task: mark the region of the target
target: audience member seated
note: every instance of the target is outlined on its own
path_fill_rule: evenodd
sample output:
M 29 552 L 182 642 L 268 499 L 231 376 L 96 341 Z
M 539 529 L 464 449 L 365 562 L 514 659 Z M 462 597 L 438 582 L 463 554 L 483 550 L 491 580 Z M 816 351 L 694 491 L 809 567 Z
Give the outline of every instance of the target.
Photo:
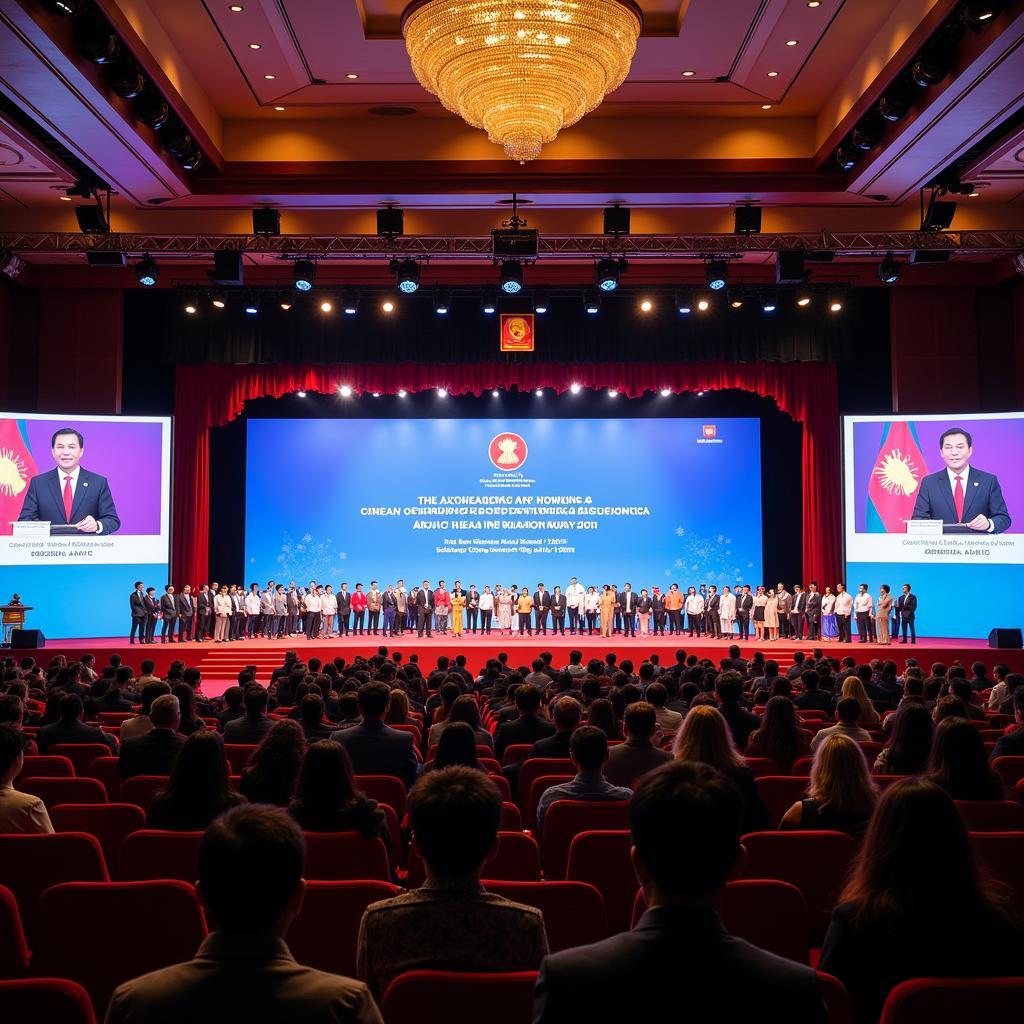
M 452 675 L 442 676 L 438 675 L 441 681 L 437 691 L 439 702 L 431 706 L 433 713 L 432 724 L 429 730 L 427 744 L 432 747 L 437 744 L 441 732 L 448 721 L 453 706 L 458 697 L 465 694 L 465 684 L 461 677 Z M 432 680 L 432 686 L 437 680 Z
M 127 712 L 132 710 L 133 706 L 132 700 L 125 694 L 131 694 L 131 689 L 123 688 L 115 680 L 99 678 L 94 682 L 91 689 L 92 707 L 96 714 L 114 712 Z
M 45 805 L 39 797 L 17 791 L 14 787 L 14 780 L 22 770 L 28 737 L 10 724 L 2 724 L 0 728 L 0 834 L 18 833 L 25 834 L 50 833 L 54 831 Z M 4 878 L 0 872 L 0 882 Z
M 828 737 L 835 735 L 844 735 L 855 742 L 871 740 L 871 734 L 858 725 L 861 713 L 861 705 L 854 697 L 843 697 L 836 705 L 836 724 L 818 731 L 811 739 L 810 749 L 813 754 Z
M 139 714 L 122 722 L 119 731 L 119 737 L 122 743 L 127 740 L 141 736 L 149 732 L 153 727 L 150 715 L 151 707 L 154 701 L 163 695 L 171 694 L 170 684 L 157 680 L 141 687 L 140 692 L 141 705 Z
M 895 722 L 889 744 L 877 755 L 874 765 L 874 771 L 881 774 L 914 775 L 926 773 L 930 762 L 934 730 L 934 725 L 931 714 L 923 703 L 902 703 L 893 717 Z
M 537 808 L 537 833 L 542 835 L 544 818 L 549 807 L 558 800 L 609 801 L 629 800 L 633 792 L 630 788 L 613 785 L 605 776 L 604 769 L 609 758 L 609 750 L 607 738 L 601 730 L 591 726 L 585 726 L 578 729 L 571 735 L 570 756 L 577 773 L 573 780 L 546 789 L 541 796 Z
M 841 698 L 852 697 L 857 699 L 861 707 L 860 723 L 862 727 L 871 727 L 878 726 L 880 722 L 880 716 L 874 706 L 865 688 L 863 680 L 857 674 L 850 674 L 843 681 L 841 691 Z M 866 669 L 865 675 L 870 679 L 871 673 L 870 666 L 860 666 Z
M 536 741 L 528 754 L 528 758 L 568 758 L 570 754 L 570 743 L 573 732 L 579 726 L 582 715 L 582 706 L 575 697 L 563 696 L 556 699 L 551 706 L 552 719 L 555 727 L 555 734 Z
M 727 933 L 715 909 L 726 881 L 742 872 L 744 857 L 739 843 L 742 802 L 735 786 L 712 767 L 690 762 L 676 762 L 649 775 L 640 785 L 630 803 L 631 859 L 648 908 L 635 928 L 595 944 L 554 954 L 544 961 L 536 986 L 534 1024 L 592 1024 L 596 1022 L 713 1021 L 722 1024 L 749 1024 L 760 1019 L 799 1024 L 827 1020 L 815 972 L 808 967 L 775 956 Z
M 1002 756 L 1024 756 L 1024 683 L 1015 689 L 1013 699 L 1013 708 L 1016 728 L 998 739 L 992 754 L 993 759 Z
M 315 693 L 308 693 L 298 702 L 299 714 L 298 719 L 307 743 L 313 743 L 319 740 L 329 740 L 334 729 L 323 722 L 325 707 L 323 699 Z
M 1024 972 L 1024 949 L 1020 930 L 1000 903 L 982 886 L 971 843 L 952 800 L 940 787 L 925 779 L 909 777 L 894 784 L 882 794 L 824 942 L 819 969 L 840 978 L 852 998 L 858 1022 L 876 1022 L 889 991 L 900 982 L 915 977 L 985 977 L 1016 976 Z
M 832 714 L 836 708 L 836 700 L 833 694 L 821 689 L 822 678 L 815 669 L 807 668 L 799 673 L 799 677 L 804 689 L 794 699 L 794 703 L 798 710 L 822 710 L 828 716 Z
M 855 740 L 841 734 L 832 734 L 816 749 L 806 797 L 796 803 L 784 814 L 780 827 L 785 830 L 831 830 L 844 832 L 857 839 L 863 837 L 877 799 L 878 789 L 870 776 L 865 756 Z
M 411 734 L 388 727 L 382 722 L 391 695 L 387 685 L 380 682 L 369 682 L 360 686 L 358 693 L 359 709 L 362 715 L 361 724 L 335 731 L 330 738 L 347 750 L 356 774 L 378 774 L 391 775 L 402 779 L 408 788 L 415 780 L 418 768 Z
M 60 744 L 81 744 L 86 743 L 107 745 L 112 756 L 117 753 L 117 741 L 115 737 L 94 726 L 89 726 L 84 723 L 84 705 L 81 697 L 73 693 L 66 693 L 60 699 L 58 707 L 59 718 L 57 722 L 40 728 L 36 737 L 36 743 L 40 754 L 46 754 L 53 745 Z
M 606 735 L 609 740 L 622 740 L 622 730 L 611 701 L 604 697 L 598 697 L 589 704 L 587 716 L 587 724 L 601 729 Z M 583 687 L 586 688 L 588 682 L 584 681 Z
M 655 710 L 656 719 L 658 728 L 664 736 L 671 736 L 675 734 L 682 723 L 683 715 L 679 712 L 666 707 L 669 697 L 669 691 L 663 682 L 652 682 L 647 687 L 644 694 L 645 699 Z
M 155 793 L 147 812 L 146 824 L 149 828 L 186 831 L 203 830 L 218 816 L 226 810 L 246 801 L 245 797 L 229 788 L 228 771 L 221 738 L 214 732 L 205 729 L 194 733 L 188 738 L 174 762 L 167 784 Z
M 963 703 L 967 713 L 966 717 L 973 721 L 982 722 L 987 721 L 987 716 L 980 703 L 976 692 L 967 680 L 959 678 L 955 678 L 950 681 L 949 691 L 952 695 L 958 697 Z
M 747 708 L 743 702 L 743 678 L 740 672 L 734 669 L 727 669 L 716 676 L 715 687 L 719 709 L 729 728 L 736 749 L 741 751 L 746 749 L 750 735 L 760 727 L 761 719 Z M 732 663 L 741 659 L 731 657 L 722 661 Z
M 794 704 L 786 697 L 776 696 L 768 700 L 760 728 L 752 734 L 745 752 L 746 757 L 759 757 L 772 759 L 783 774 L 789 774 L 796 760 L 810 753 L 810 733 L 800 728 Z
M 742 798 L 741 834 L 764 829 L 768 824 L 768 811 L 757 789 L 754 775 L 734 746 L 731 733 L 724 717 L 714 706 L 698 705 L 688 713 L 674 743 L 672 753 L 675 760 L 705 764 L 714 768 L 734 783 Z
M 252 803 L 264 803 L 287 808 L 293 796 L 305 753 L 306 744 L 300 726 L 291 719 L 274 722 L 270 731 L 254 751 L 239 780 L 239 791 Z
M 163 694 L 154 701 L 150 710 L 152 728 L 143 735 L 123 741 L 118 762 L 118 772 L 123 780 L 136 775 L 170 775 L 176 757 L 186 742 L 186 738 L 177 732 L 180 716 L 178 699 L 170 694 Z
M 224 739 L 226 743 L 243 745 L 248 744 L 258 744 L 272 729 L 274 722 L 267 716 L 266 711 L 269 699 L 267 690 L 257 684 L 250 684 L 245 688 L 243 700 L 246 714 L 224 724 Z
M 394 688 L 390 691 L 388 707 L 385 717 L 385 725 L 412 725 L 417 724 L 410 714 L 410 704 L 408 695 L 402 689 Z
M 206 728 L 205 724 L 196 712 L 196 696 L 194 690 L 189 684 L 182 682 L 172 686 L 171 692 L 178 699 L 181 712 L 181 719 L 177 731 L 187 737 L 202 729 Z
M 409 792 L 408 808 L 412 829 L 425 864 L 426 881 L 420 888 L 368 906 L 359 930 L 357 960 L 359 977 L 367 981 L 372 992 L 380 996 L 395 977 L 409 970 L 509 971 L 536 970 L 548 950 L 543 918 L 539 910 L 518 904 L 483 890 L 480 879 L 486 860 L 496 852 L 502 800 L 496 786 L 481 773 L 456 766 L 424 775 Z
M 434 758 L 424 765 L 423 771 L 431 771 L 458 765 L 482 771 L 476 746 L 476 739 L 472 728 L 465 722 L 454 723 L 442 733 Z
M 315 832 L 358 831 L 365 839 L 381 838 L 390 851 L 390 837 L 384 813 L 376 801 L 368 798 L 356 788 L 350 759 L 343 747 L 328 739 L 312 743 L 305 754 L 294 797 L 289 805 L 289 813 L 304 831 Z
M 966 719 L 946 718 L 936 727 L 932 754 L 930 779 L 947 792 L 953 800 L 972 801 L 1002 800 L 1005 794 L 1002 778 L 991 769 L 978 729 Z
M 537 740 L 553 735 L 555 731 L 554 725 L 541 717 L 541 689 L 535 685 L 523 683 L 515 691 L 515 707 L 519 716 L 500 725 L 495 736 L 494 744 L 497 758 L 502 758 L 507 747 L 516 744 L 534 744 Z
M 228 688 L 223 695 L 225 705 L 224 710 L 216 714 L 219 730 L 222 734 L 228 722 L 244 717 L 246 713 L 244 705 L 244 689 L 237 685 Z
M 0 697 L 0 725 L 9 725 L 18 731 L 23 732 L 25 705 L 24 699 L 18 694 L 8 692 Z M 38 749 L 34 740 L 28 734 L 24 734 L 26 742 L 25 751 L 27 755 L 38 755 Z
M 283 813 L 264 807 L 239 807 L 221 816 L 207 830 L 200 845 L 197 889 L 212 930 L 191 961 L 155 971 L 120 986 L 114 993 L 107 1013 L 106 1024 L 146 1024 L 150 1022 L 186 1021 L 190 1024 L 221 1024 L 228 1004 L 231 1016 L 241 1021 L 283 1021 L 313 1024 L 381 1024 L 381 1016 L 365 984 L 298 965 L 293 958 L 283 937 L 303 904 L 305 845 L 299 828 Z
M 655 746 L 653 740 L 658 727 L 655 708 L 645 701 L 637 701 L 626 708 L 623 720 L 625 742 L 610 749 L 605 774 L 613 785 L 632 787 L 634 783 L 648 772 L 672 760 L 672 754 Z

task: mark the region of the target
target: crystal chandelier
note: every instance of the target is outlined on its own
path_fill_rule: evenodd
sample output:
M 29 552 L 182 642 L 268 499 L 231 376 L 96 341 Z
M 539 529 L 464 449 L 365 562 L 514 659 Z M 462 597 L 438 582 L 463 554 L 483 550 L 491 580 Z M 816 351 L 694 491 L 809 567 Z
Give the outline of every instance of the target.
M 403 18 L 403 32 L 412 67 L 419 82 L 471 126 L 485 129 L 491 141 L 503 147 L 508 157 L 522 163 L 538 157 L 544 144 L 553 141 L 561 128 L 577 122 L 623 82 L 630 68 L 642 22 L 641 11 L 629 0 L 423 0 L 408 7 Z

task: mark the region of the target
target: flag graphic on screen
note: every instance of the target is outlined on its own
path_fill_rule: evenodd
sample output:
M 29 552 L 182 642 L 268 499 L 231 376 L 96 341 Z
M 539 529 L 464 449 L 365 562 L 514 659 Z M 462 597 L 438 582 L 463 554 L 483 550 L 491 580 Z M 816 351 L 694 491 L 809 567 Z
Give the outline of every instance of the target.
M 921 478 L 928 472 L 913 424 L 905 421 L 895 421 L 886 424 L 872 471 L 868 489 L 866 524 L 868 533 L 903 533 L 906 529 L 905 520 L 911 518 Z
M 12 531 L 11 522 L 18 519 L 24 500 L 29 481 L 37 472 L 30 450 L 17 421 L 3 418 L 0 422 L 0 535 L 10 535 Z

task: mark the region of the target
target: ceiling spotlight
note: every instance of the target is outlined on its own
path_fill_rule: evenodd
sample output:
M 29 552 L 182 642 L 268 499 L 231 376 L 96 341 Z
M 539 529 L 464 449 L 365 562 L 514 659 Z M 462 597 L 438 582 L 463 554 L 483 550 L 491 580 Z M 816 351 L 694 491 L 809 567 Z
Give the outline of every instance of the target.
M 441 387 L 436 390 L 437 397 L 443 399 L 448 396 L 448 391 L 445 387 Z
M 348 398 L 352 396 L 353 392 L 351 386 L 347 385 L 341 385 L 339 388 L 339 392 L 342 398 Z
M 347 73 L 345 77 L 349 80 L 357 80 L 359 77 L 358 73 Z
M 353 289 L 348 289 L 343 293 L 342 307 L 343 311 L 346 315 L 353 316 L 358 312 L 360 297 L 359 292 Z
M 675 303 L 677 310 L 680 314 L 689 314 L 692 309 L 692 300 L 688 291 L 681 290 L 676 292 L 675 297 Z
M 570 386 L 570 390 L 571 394 L 577 395 L 582 391 L 582 387 L 578 382 L 573 382 Z
M 404 389 L 399 389 L 396 395 L 400 398 L 405 398 L 407 395 L 407 391 Z
M 534 292 L 533 309 L 538 314 L 543 314 L 547 312 L 549 307 L 548 295 L 546 289 L 538 289 Z
M 253 50 L 257 50 L 261 49 L 261 43 L 252 42 L 248 44 L 249 48 Z
M 806 6 L 812 9 L 820 7 L 821 3 L 821 0 L 808 0 Z
M 703 396 L 705 393 L 705 391 L 703 390 L 699 390 L 697 393 L 698 397 Z
M 193 293 L 187 293 L 184 297 L 183 306 L 184 312 L 189 315 L 195 315 L 198 311 L 198 297 Z
M 420 267 L 417 261 L 410 258 L 401 260 L 395 259 L 391 260 L 390 268 L 396 277 L 399 290 L 406 294 L 413 294 L 419 289 L 420 273 Z
M 307 391 L 299 389 L 296 393 L 297 397 L 302 398 L 307 398 Z
M 226 299 L 223 293 L 217 292 L 211 296 L 211 303 L 214 308 L 221 310 L 226 308 Z
M 772 104 L 768 103 L 766 103 L 761 105 L 761 109 L 764 110 L 769 110 L 772 108 Z
M 649 312 L 653 309 L 653 304 L 650 299 L 644 299 L 640 304 L 640 308 L 642 312 Z
M 275 105 L 274 108 L 275 111 L 282 112 L 286 109 L 283 105 Z
M 708 310 L 710 306 L 709 300 L 703 298 L 698 301 L 697 305 L 698 311 L 704 312 Z
M 609 389 L 608 393 L 608 397 L 613 398 L 618 397 L 618 389 Z
M 901 268 L 899 263 L 893 258 L 893 254 L 889 253 L 881 262 L 878 266 L 877 271 L 879 279 L 886 284 L 894 284 L 900 279 L 901 273 Z
M 434 305 L 435 313 L 439 315 L 445 315 L 449 312 L 450 306 L 450 293 L 445 289 L 440 289 L 435 295 Z
M 117 60 L 108 65 L 106 73 L 111 87 L 118 95 L 125 99 L 133 99 L 138 96 L 144 91 L 146 84 L 145 77 L 136 63 L 131 57 L 122 54 Z
M 762 298 L 761 307 L 764 313 L 771 313 L 777 310 L 777 299 L 773 296 L 767 296 Z
M 292 303 L 287 301 L 282 301 L 279 305 L 281 310 L 286 312 L 292 308 Z
M 878 110 L 881 116 L 889 122 L 896 122 L 906 116 L 913 104 L 915 97 L 912 84 L 906 77 L 901 76 L 883 95 L 879 102 Z
M 270 81 L 275 80 L 276 76 L 273 74 L 265 74 L 263 79 Z
M 507 294 L 517 294 L 523 289 L 523 267 L 519 260 L 505 260 L 501 263 L 500 276 L 500 289 Z
M 840 312 L 843 308 L 843 302 L 840 296 L 836 294 L 833 294 L 829 296 L 827 304 L 830 312 L 835 313 Z
M 768 72 L 767 73 L 767 77 L 772 78 L 778 77 L 780 72 L 776 71 L 770 71 Z
M 375 391 L 371 393 L 371 397 L 375 398 L 379 398 L 381 396 L 380 392 Z
M 791 39 L 786 41 L 786 46 L 792 47 L 798 45 L 799 40 L 795 39 Z
M 248 300 L 245 305 L 244 308 L 245 313 L 249 315 L 255 315 L 259 313 L 259 303 L 255 300 Z
M 542 388 L 537 388 L 535 391 L 535 397 L 539 398 L 543 397 L 544 392 Z
M 332 312 L 333 308 L 332 304 L 329 300 L 325 300 L 320 303 L 319 309 L 324 313 L 328 313 Z
M 153 86 L 149 86 L 134 100 L 135 108 L 140 117 L 147 125 L 155 130 L 162 128 L 170 116 L 170 108 L 160 93 Z
M 243 6 L 238 4 L 230 5 L 229 10 L 234 13 L 239 13 L 245 10 Z
M 619 285 L 620 273 L 626 269 L 626 260 L 606 258 L 599 261 L 596 265 L 596 283 L 603 292 L 613 292 Z
M 683 70 L 680 74 L 684 77 L 693 77 L 695 74 L 695 70 Z
M 968 0 L 963 9 L 963 21 L 972 31 L 979 32 L 994 18 L 1001 12 L 1004 4 L 995 0 Z
M 728 265 L 725 261 L 715 260 L 705 265 L 705 276 L 708 287 L 715 291 L 721 290 L 726 286 L 728 279 Z
M 670 388 L 662 388 L 659 392 L 661 396 L 666 398 L 671 396 L 672 392 Z
M 740 309 L 743 305 L 743 300 L 737 297 L 731 300 L 730 304 L 731 308 L 736 309 Z
M 491 392 L 492 397 L 494 398 L 498 398 L 500 393 L 497 389 L 493 389 Z
M 389 299 L 385 299 L 382 303 L 381 307 L 382 311 L 389 314 L 393 312 L 395 308 L 394 302 Z
M 73 17 L 82 13 L 86 8 L 87 4 L 86 0 L 47 0 L 46 6 L 52 13 L 64 16 Z
M 156 262 L 147 253 L 143 258 L 135 267 L 135 274 L 137 279 L 140 284 L 146 287 L 150 287 L 155 286 L 159 278 L 159 268 Z
M 301 259 L 295 261 L 293 268 L 293 279 L 295 288 L 302 292 L 307 292 L 311 290 L 315 281 L 316 271 L 315 263 L 311 260 Z
M 851 170 L 856 164 L 859 155 L 851 144 L 847 143 L 837 147 L 835 154 L 836 161 L 842 170 L 847 171 Z
M 810 297 L 806 295 L 802 295 L 797 299 L 797 303 L 798 307 L 805 308 L 810 305 L 811 301 Z
M 587 314 L 593 315 L 599 313 L 601 302 L 601 297 L 599 292 L 595 289 L 587 289 L 583 297 L 584 309 Z
M 488 287 L 483 289 L 481 293 L 480 306 L 482 313 L 489 315 L 495 313 L 497 306 L 496 292 L 493 288 Z
M 925 48 L 914 62 L 911 68 L 911 76 L 916 84 L 923 89 L 939 84 L 949 73 L 952 68 L 954 58 L 953 49 L 946 41 L 941 43 Z

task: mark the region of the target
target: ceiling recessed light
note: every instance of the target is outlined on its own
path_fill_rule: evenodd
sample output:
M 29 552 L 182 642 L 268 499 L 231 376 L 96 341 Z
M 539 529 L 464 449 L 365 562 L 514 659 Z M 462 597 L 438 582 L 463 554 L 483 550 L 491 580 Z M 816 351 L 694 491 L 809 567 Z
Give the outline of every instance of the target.
M 399 389 L 397 393 L 399 398 L 405 398 L 407 395 L 407 391 L 404 389 Z
M 792 47 L 798 45 L 798 40 L 794 39 L 786 40 L 786 45 Z
M 681 72 L 683 77 L 692 77 L 695 75 L 695 71 L 691 70 L 685 70 Z
M 386 313 L 391 313 L 394 309 L 394 303 L 390 300 L 385 300 L 382 304 L 381 309 Z
M 347 73 L 345 77 L 349 80 L 357 80 L 359 77 L 358 73 Z
M 273 74 L 265 74 L 264 79 L 269 81 L 273 80 L 277 77 Z
M 261 49 L 261 44 L 253 42 L 248 44 L 249 48 L 253 50 L 257 50 Z
M 821 6 L 821 0 L 808 0 L 806 6 L 813 9 Z
M 780 76 L 778 71 L 770 71 L 766 73 L 768 77 L 772 78 Z
M 764 110 L 768 110 L 772 108 L 772 104 L 768 103 L 761 105 L 761 109 Z
M 970 194 L 969 192 L 968 197 L 972 198 L 976 198 L 979 197 L 980 193 L 975 189 Z
M 285 107 L 281 105 L 275 105 L 274 108 L 275 111 L 283 112 L 285 109 Z
M 280 303 L 280 308 L 284 311 L 288 311 L 293 305 L 289 302 L 285 301 Z
M 329 301 L 325 300 L 321 302 L 320 307 L 321 311 L 325 313 L 330 313 L 333 309 L 333 304 Z
M 652 302 L 648 299 L 644 299 L 640 304 L 640 309 L 644 312 L 650 312 L 653 307 Z
M 243 6 L 238 4 L 233 4 L 235 5 L 230 5 L 230 11 L 235 13 L 239 13 L 244 10 Z
M 66 195 L 61 195 L 57 197 L 62 201 L 66 201 L 69 202 L 71 201 L 71 197 Z

